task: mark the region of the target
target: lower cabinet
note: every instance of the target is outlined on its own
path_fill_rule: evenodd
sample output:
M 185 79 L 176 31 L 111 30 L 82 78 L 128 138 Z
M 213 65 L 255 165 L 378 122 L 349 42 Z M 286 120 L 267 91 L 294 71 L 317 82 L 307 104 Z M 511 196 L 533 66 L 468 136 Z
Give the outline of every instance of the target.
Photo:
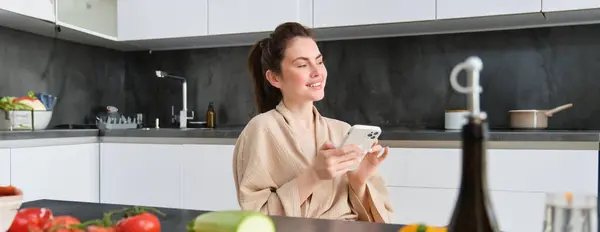
M 183 145 L 183 151 L 184 157 L 182 158 L 183 164 L 183 183 L 182 208 L 190 209 L 209 210 L 235 210 L 240 209 L 237 198 L 233 173 L 233 159 L 234 145 Z
M 393 223 L 403 224 L 414 223 L 426 223 L 430 225 L 443 226 L 447 226 L 455 206 L 455 202 L 458 195 L 458 189 L 430 188 L 406 187 L 388 187 L 391 203 L 394 210 L 394 214 Z M 502 231 L 542 231 L 545 199 L 545 193 L 536 192 L 496 191 L 490 191 L 490 197 L 491 203 L 495 213 L 496 218 Z
M 232 169 L 233 145 L 177 145 L 143 144 L 102 143 L 100 148 L 101 152 L 100 167 L 100 180 L 101 197 L 100 202 L 107 203 L 137 205 L 205 210 L 216 210 L 239 209 L 237 201 Z
M 571 192 L 597 195 L 598 183 L 598 150 L 545 150 L 489 149 L 487 159 L 487 182 L 491 200 L 499 225 L 503 231 L 542 231 L 546 192 Z M 416 223 L 424 223 L 441 226 L 447 225 L 452 214 L 460 185 L 461 163 L 461 149 L 454 149 L 391 148 L 389 155 L 380 168 L 380 172 L 387 184 L 394 213 L 393 223 L 403 224 Z
M 49 199 L 88 202 L 99 202 L 99 151 L 97 143 L 84 144 L 52 146 L 17 148 L 10 148 L 10 183 L 15 186 L 19 187 L 23 192 L 23 197 L 24 201 L 30 201 L 42 199 Z

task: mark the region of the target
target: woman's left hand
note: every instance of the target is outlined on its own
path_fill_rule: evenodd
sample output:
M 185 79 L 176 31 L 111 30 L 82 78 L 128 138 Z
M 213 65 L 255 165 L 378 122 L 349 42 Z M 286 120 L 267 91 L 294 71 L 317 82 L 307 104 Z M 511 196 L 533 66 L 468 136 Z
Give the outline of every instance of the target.
M 382 146 L 378 144 L 377 145 L 378 141 L 376 140 L 373 145 L 370 151 L 364 156 L 357 169 L 353 171 L 347 172 L 350 183 L 357 183 L 362 185 L 366 183 L 369 178 L 375 173 L 378 167 L 386 158 L 388 154 L 388 147 L 382 148 Z M 383 154 L 379 155 L 383 148 Z

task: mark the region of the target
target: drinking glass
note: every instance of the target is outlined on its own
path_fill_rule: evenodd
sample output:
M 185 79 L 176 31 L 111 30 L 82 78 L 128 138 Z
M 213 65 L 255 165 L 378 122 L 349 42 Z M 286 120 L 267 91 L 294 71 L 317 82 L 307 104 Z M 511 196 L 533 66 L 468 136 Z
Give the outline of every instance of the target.
M 559 193 L 548 193 L 546 196 L 545 217 L 544 224 L 544 232 L 597 232 L 597 197 L 593 195 L 587 194 Z

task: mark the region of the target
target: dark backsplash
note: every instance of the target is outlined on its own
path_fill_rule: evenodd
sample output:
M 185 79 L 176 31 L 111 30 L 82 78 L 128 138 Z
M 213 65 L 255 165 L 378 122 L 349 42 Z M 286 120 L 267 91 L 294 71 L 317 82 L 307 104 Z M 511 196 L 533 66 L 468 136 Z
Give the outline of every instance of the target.
M 50 126 L 60 124 L 83 123 L 95 105 L 113 105 L 120 108 L 125 106 L 125 95 L 123 84 L 125 80 L 124 59 L 123 53 L 116 51 L 63 41 L 0 27 L 0 96 L 19 96 L 26 95 L 28 91 L 45 92 L 59 97 L 57 104 L 54 111 Z
M 471 55 L 479 55 L 485 64 L 482 74 L 482 106 L 490 117 L 490 128 L 503 129 L 509 127 L 508 110 L 529 108 L 546 109 L 569 103 L 575 104 L 572 108 L 554 115 L 550 120 L 550 129 L 600 129 L 600 122 L 596 122 L 595 116 L 600 117 L 600 106 L 594 103 L 600 96 L 600 29 L 600 25 L 581 26 L 407 37 L 319 42 L 329 74 L 325 100 L 316 104 L 323 115 L 354 123 L 434 129 L 443 129 L 444 109 L 465 108 L 465 98 L 451 89 L 448 79 L 451 68 Z M 218 125 L 244 125 L 255 112 L 251 83 L 246 67 L 246 59 L 250 46 L 240 47 L 125 53 L 66 42 L 0 28 L 0 95 L 20 95 L 29 90 L 45 91 L 61 96 L 52 124 L 81 123 L 95 105 L 113 105 L 130 115 L 140 112 L 153 121 L 158 116 L 163 124 L 169 121 L 173 105 L 178 112 L 181 107 L 181 83 L 175 80 L 155 78 L 154 70 L 159 69 L 188 78 L 188 108 L 195 111 L 197 120 L 203 120 L 209 102 L 215 102 Z

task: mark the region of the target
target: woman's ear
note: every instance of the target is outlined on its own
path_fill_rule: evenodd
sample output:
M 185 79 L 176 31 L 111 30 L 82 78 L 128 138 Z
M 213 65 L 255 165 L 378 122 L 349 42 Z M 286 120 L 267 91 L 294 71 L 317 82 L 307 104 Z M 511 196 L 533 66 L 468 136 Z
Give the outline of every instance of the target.
M 272 86 L 276 87 L 277 88 L 281 88 L 281 79 L 279 75 L 278 75 L 274 72 L 270 70 L 267 70 L 265 74 L 266 78 Z

